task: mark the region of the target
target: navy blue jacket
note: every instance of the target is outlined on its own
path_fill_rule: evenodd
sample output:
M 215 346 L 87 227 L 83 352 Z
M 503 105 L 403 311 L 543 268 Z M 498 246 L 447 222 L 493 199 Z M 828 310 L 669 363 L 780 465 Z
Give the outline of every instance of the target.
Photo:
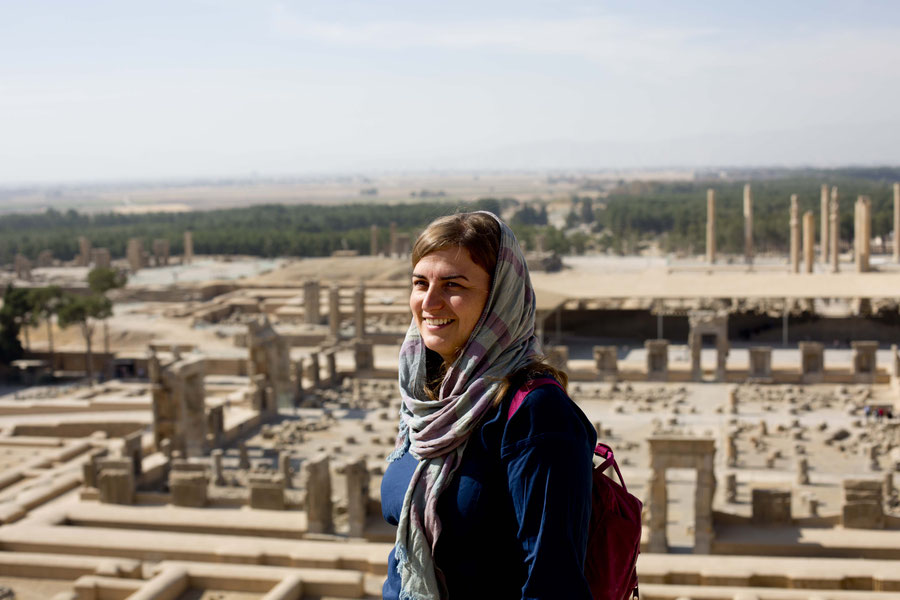
M 502 600 L 545 599 L 590 600 L 590 592 L 582 573 L 591 507 L 592 457 L 597 434 L 582 412 L 557 386 L 547 385 L 531 391 L 510 420 L 506 418 L 513 390 L 471 435 L 456 476 L 437 502 L 442 528 L 435 553 L 435 561 L 445 578 L 451 600 Z M 403 498 L 418 461 L 409 452 L 386 468 L 381 490 L 383 516 L 391 525 L 398 524 Z M 393 550 L 389 558 L 388 577 L 383 587 L 384 600 L 399 600 L 400 581 Z

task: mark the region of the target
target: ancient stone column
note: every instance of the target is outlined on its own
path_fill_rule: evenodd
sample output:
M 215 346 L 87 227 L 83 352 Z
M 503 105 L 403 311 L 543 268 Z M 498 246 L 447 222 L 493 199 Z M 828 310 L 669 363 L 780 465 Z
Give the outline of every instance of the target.
M 215 485 L 220 486 L 224 485 L 225 481 L 224 479 L 223 458 L 223 449 L 215 449 L 211 451 L 211 456 L 213 460 L 213 480 Z
M 706 259 L 709 264 L 715 263 L 716 254 L 715 225 L 715 191 L 712 189 L 707 189 L 707 217 L 706 240 Z
M 328 385 L 334 386 L 340 384 L 340 378 L 337 370 L 336 359 L 336 352 L 326 352 L 326 365 Z
M 808 459 L 804 457 L 800 457 L 797 462 L 797 468 L 796 481 L 797 485 L 808 485 L 810 481 L 809 478 L 809 472 Z
M 814 215 L 812 211 L 805 211 L 803 219 L 803 238 L 804 260 L 804 271 L 807 273 L 813 273 L 814 255 L 815 233 L 815 226 Z
M 103 458 L 98 461 L 97 487 L 100 491 L 100 503 L 125 504 L 134 504 L 135 480 L 131 461 L 126 458 Z
M 389 250 L 388 254 L 392 259 L 397 251 L 397 226 L 395 222 L 390 222 L 390 229 Z
M 835 185 L 831 190 L 830 215 L 830 235 L 831 269 L 833 273 L 839 272 L 839 239 L 840 235 L 839 228 L 839 206 L 838 189 Z
M 378 256 L 378 226 L 374 224 L 370 228 L 370 256 Z
M 791 273 L 799 273 L 800 255 L 799 220 L 799 212 L 797 194 L 792 194 L 790 200 L 790 251 Z
M 239 451 L 239 468 L 244 469 L 249 469 L 250 465 L 248 449 L 245 441 L 240 441 L 238 449 Z
M 730 503 L 734 503 L 736 499 L 737 483 L 736 474 L 732 473 L 726 474 L 725 485 L 725 498 L 726 502 Z
M 822 265 L 827 264 L 829 255 L 829 248 L 828 244 L 829 238 L 829 219 L 830 215 L 829 198 L 829 190 L 827 185 L 823 184 L 820 189 L 820 225 L 821 229 L 820 234 L 820 258 Z
M 856 272 L 867 272 L 869 269 L 869 255 L 870 233 L 871 222 L 870 219 L 870 202 L 868 197 L 864 196 L 859 196 L 855 205 L 855 212 L 854 243 Z
M 893 258 L 894 262 L 900 262 L 900 182 L 893 184 L 894 213 L 893 226 Z
M 347 510 L 349 529 L 348 534 L 352 537 L 363 537 L 365 530 L 369 492 L 370 476 L 366 464 L 365 458 L 360 458 L 354 461 L 343 464 L 336 471 L 345 476 L 346 486 Z
M 305 461 L 302 466 L 303 482 L 306 492 L 306 508 L 309 533 L 330 533 L 333 529 L 330 463 L 328 455 L 323 453 Z
M 192 231 L 184 231 L 183 252 L 183 264 L 191 264 L 194 256 L 194 251 L 193 242 Z
M 289 452 L 285 451 L 281 451 L 278 455 L 278 470 L 284 480 L 284 484 L 286 488 L 292 488 L 292 476 L 293 472 L 292 467 L 292 458 Z
M 366 292 L 365 287 L 361 286 L 354 290 L 354 295 L 353 297 L 354 309 L 355 337 L 358 341 L 364 339 L 366 335 L 365 324 L 366 317 L 365 310 L 365 304 Z
M 329 287 L 329 338 L 334 341 L 338 340 L 340 336 L 340 324 L 341 320 L 340 307 L 340 291 L 338 285 L 333 285 Z
M 310 363 L 307 377 L 312 381 L 312 388 L 317 388 L 320 383 L 320 370 L 319 353 L 315 352 L 310 354 Z
M 91 261 L 91 242 L 85 236 L 81 236 L 78 238 L 79 248 L 79 252 L 78 262 L 79 266 L 89 266 Z
M 285 510 L 285 481 L 281 474 L 263 473 L 253 473 L 248 476 L 248 485 L 250 490 L 249 499 L 249 504 L 253 509 L 274 510 Z
M 754 256 L 753 225 L 752 193 L 750 183 L 744 185 L 743 196 L 744 232 L 744 251 L 746 264 L 752 265 Z
M 304 283 L 303 289 L 304 303 L 304 323 L 311 325 L 317 325 L 320 321 L 320 286 L 318 280 L 309 280 Z
M 134 273 L 138 272 L 143 266 L 143 246 L 140 238 L 132 238 L 128 240 L 127 253 L 127 257 L 129 264 L 130 270 Z
M 92 252 L 94 266 L 97 267 L 109 268 L 111 264 L 111 258 L 110 251 L 106 248 L 95 248 Z

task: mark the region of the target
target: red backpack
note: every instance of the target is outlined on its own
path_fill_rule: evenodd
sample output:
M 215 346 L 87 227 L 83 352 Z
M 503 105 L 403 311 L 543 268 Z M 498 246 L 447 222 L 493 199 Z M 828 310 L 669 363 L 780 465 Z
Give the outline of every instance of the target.
M 638 598 L 638 584 L 636 564 L 640 546 L 642 501 L 628 492 L 610 447 L 599 442 L 593 452 L 604 461 L 593 470 L 591 511 L 584 568 L 584 573 L 594 600 L 626 600 L 631 597 Z M 516 392 L 509 407 L 507 419 L 511 418 L 530 391 L 545 385 L 555 385 L 566 392 L 554 378 L 540 378 L 529 381 Z M 614 469 L 622 485 L 616 483 L 603 473 L 611 465 Z

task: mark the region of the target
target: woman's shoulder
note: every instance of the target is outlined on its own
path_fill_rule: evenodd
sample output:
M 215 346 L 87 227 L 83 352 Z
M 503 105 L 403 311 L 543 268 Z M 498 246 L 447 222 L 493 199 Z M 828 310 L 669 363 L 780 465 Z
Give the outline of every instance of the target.
M 535 386 L 527 393 L 521 403 L 508 418 L 504 438 L 504 446 L 524 442 L 535 442 L 544 438 L 567 437 L 576 442 L 586 442 L 593 429 L 583 412 L 568 395 L 562 387 L 551 382 Z M 516 393 L 522 386 L 510 391 L 509 396 L 503 404 L 504 415 L 507 415 Z

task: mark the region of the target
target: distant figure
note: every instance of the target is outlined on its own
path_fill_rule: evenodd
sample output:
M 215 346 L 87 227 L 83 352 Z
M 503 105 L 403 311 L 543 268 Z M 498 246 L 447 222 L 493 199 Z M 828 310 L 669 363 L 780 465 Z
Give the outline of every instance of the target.
M 867 404 L 864 408 L 865 421 L 868 422 L 871 414 L 871 406 Z

